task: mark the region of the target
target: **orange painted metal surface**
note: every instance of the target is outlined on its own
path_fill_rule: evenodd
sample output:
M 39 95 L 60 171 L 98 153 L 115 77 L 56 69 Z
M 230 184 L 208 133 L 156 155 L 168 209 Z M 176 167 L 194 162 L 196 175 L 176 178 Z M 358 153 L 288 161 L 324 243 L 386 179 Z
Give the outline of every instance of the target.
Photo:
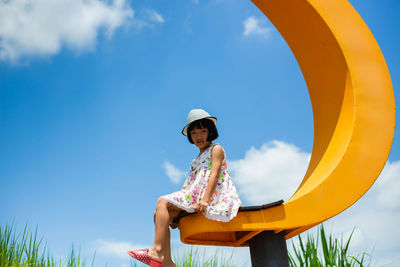
M 180 235 L 183 243 L 194 244 L 232 246 L 248 246 L 247 241 L 262 230 L 285 231 L 286 238 L 290 238 L 338 214 L 352 205 L 371 187 L 382 170 L 389 155 L 394 133 L 395 109 L 393 90 L 388 70 L 383 56 L 375 39 L 362 19 L 350 4 L 345 0 L 253 0 L 254 4 L 268 17 L 285 39 L 297 60 L 306 82 L 312 105 L 314 120 L 314 141 L 312 155 L 307 172 L 294 195 L 283 205 L 266 210 L 241 212 L 230 222 L 224 223 L 206 219 L 203 215 L 197 214 L 185 217 L 180 222 Z

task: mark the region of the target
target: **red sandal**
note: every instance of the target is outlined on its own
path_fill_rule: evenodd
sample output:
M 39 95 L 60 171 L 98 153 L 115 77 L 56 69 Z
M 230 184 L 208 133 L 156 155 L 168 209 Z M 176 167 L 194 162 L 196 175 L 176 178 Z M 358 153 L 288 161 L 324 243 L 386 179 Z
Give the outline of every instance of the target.
M 148 248 L 144 248 L 146 249 L 141 249 L 129 251 L 127 253 L 131 256 L 137 260 L 146 264 L 152 267 L 162 267 L 162 262 L 150 258 L 148 254 L 149 250 Z

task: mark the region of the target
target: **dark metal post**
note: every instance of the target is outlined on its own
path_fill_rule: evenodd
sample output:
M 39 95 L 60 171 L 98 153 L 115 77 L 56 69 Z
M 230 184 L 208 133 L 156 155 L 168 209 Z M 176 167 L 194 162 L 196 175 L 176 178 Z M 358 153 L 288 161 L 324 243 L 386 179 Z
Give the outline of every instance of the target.
M 288 267 L 289 265 L 288 255 L 285 237 L 283 231 L 277 234 L 272 231 L 264 231 L 249 240 L 249 245 L 251 257 L 251 262 L 253 267 Z

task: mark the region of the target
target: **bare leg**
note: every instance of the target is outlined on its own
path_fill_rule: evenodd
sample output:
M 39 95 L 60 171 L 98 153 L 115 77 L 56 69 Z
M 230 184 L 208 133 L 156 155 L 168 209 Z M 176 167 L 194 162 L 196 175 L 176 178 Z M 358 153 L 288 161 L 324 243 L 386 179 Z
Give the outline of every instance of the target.
M 173 205 L 169 203 L 165 199 L 159 198 L 157 202 L 156 212 L 155 217 L 155 235 L 153 247 L 149 250 L 149 256 L 154 259 L 163 260 L 163 266 L 175 266 L 172 261 L 171 257 L 170 246 L 170 238 L 169 223 L 171 218 L 173 214 L 176 216 L 180 209 Z
M 164 242 L 164 262 L 163 266 L 175 266 L 175 265 L 172 260 L 171 255 L 170 236 L 170 229 L 168 228 L 167 232 L 167 236 Z M 174 218 L 178 215 L 181 210 L 172 204 L 170 203 L 168 203 L 170 218 Z
M 157 201 L 156 209 L 155 224 L 155 235 L 153 247 L 150 249 L 149 254 L 152 258 L 162 260 L 164 259 L 163 255 L 164 249 L 163 243 L 167 236 L 167 232 L 169 225 L 169 220 L 170 220 L 168 211 L 167 206 L 167 201 L 161 198 L 160 197 Z

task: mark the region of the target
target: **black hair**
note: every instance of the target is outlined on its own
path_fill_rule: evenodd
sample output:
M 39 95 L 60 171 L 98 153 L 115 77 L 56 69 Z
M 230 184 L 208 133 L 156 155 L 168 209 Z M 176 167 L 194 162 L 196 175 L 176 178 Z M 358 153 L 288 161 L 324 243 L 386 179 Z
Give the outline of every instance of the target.
M 187 132 L 187 136 L 190 143 L 194 144 L 194 143 L 191 137 L 190 132 L 194 129 L 198 129 L 207 128 L 209 132 L 208 134 L 207 141 L 210 142 L 218 138 L 218 131 L 213 121 L 205 118 L 205 119 L 196 120 L 189 125 Z

